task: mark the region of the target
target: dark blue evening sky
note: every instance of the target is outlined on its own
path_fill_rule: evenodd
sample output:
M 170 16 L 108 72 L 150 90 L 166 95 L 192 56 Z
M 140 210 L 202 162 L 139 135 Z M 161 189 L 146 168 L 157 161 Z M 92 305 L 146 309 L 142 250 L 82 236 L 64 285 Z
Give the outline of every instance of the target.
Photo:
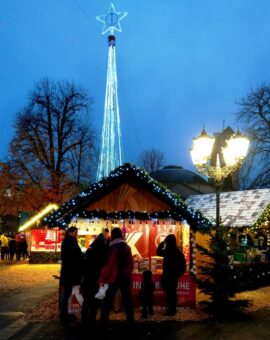
M 237 110 L 236 100 L 242 97 L 253 87 L 270 79 L 270 1 L 266 0 L 118 0 L 113 2 L 117 11 L 127 11 L 128 15 L 121 23 L 123 32 L 116 35 L 121 125 L 123 137 L 124 159 L 134 163 L 142 150 L 155 146 L 166 154 L 167 164 L 177 164 L 193 170 L 189 153 L 192 143 L 192 138 L 200 132 L 204 124 L 208 132 L 213 133 L 222 129 L 224 119 L 226 124 L 236 128 L 234 114 Z M 110 1 L 98 0 L 0 0 L 0 114 L 1 122 L 0 145 L 0 159 L 4 158 L 12 132 L 12 123 L 16 112 L 25 104 L 28 91 L 33 87 L 34 82 L 46 77 L 58 80 L 72 80 L 86 88 L 95 101 L 92 114 L 94 124 L 100 135 L 102 124 L 107 62 L 107 37 L 101 35 L 102 24 L 95 19 L 96 15 L 106 14 Z

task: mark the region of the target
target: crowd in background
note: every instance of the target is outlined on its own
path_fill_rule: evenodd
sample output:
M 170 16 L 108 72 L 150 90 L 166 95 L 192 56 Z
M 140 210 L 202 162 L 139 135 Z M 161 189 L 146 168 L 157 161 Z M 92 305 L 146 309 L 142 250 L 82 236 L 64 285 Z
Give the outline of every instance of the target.
M 21 236 L 17 237 L 13 235 L 14 236 L 7 236 L 3 233 L 0 237 L 1 261 L 2 260 L 6 260 L 13 261 L 15 258 L 17 262 L 18 261 L 22 260 L 21 259 L 25 260 L 28 259 L 28 246 L 25 237 Z

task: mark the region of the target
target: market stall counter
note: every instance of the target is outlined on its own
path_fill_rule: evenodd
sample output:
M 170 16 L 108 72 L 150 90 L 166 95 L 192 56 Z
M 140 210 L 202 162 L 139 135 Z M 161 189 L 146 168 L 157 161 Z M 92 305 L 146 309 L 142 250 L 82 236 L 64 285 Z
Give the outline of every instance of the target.
M 184 275 L 180 277 L 178 281 L 177 292 L 177 298 L 178 300 L 177 305 L 177 309 L 184 308 L 196 308 L 196 287 L 195 282 L 193 278 L 189 273 L 185 273 Z M 151 279 L 155 282 L 154 299 L 154 309 L 157 310 L 161 309 L 165 309 L 165 294 L 161 284 L 161 274 L 153 274 Z M 139 293 L 141 288 L 142 280 L 142 273 L 132 273 L 132 287 L 133 299 L 135 307 L 139 307 L 140 305 Z

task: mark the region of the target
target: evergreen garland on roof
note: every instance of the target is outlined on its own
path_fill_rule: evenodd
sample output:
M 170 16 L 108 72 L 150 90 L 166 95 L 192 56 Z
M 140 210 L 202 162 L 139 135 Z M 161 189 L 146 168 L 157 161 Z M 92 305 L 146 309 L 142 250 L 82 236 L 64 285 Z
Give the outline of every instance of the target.
M 128 163 L 127 163 L 113 170 L 109 176 L 96 183 L 92 184 L 87 190 L 80 193 L 70 200 L 66 202 L 57 210 L 43 219 L 43 224 L 45 224 L 49 227 L 58 226 L 64 228 L 66 228 L 72 216 L 82 216 L 87 213 L 84 211 L 84 207 L 103 196 L 109 191 L 117 187 L 126 181 L 129 182 L 132 180 L 136 183 L 143 185 L 149 191 L 166 203 L 172 207 L 172 211 L 162 212 L 151 214 L 150 218 L 167 218 L 173 215 L 172 218 L 180 221 L 185 220 L 189 223 L 193 230 L 208 231 L 211 227 L 210 221 L 203 217 L 200 211 L 195 211 L 187 206 L 179 195 L 172 192 L 159 182 L 150 177 L 143 169 Z M 89 216 L 93 215 L 93 218 L 111 219 L 109 218 L 119 219 L 115 216 L 121 215 L 123 219 L 128 218 L 128 212 L 120 212 L 108 213 L 96 210 L 97 211 L 88 212 Z M 144 212 L 132 212 L 135 219 L 149 219 L 138 217 Z M 144 217 L 148 217 L 149 213 L 145 213 Z

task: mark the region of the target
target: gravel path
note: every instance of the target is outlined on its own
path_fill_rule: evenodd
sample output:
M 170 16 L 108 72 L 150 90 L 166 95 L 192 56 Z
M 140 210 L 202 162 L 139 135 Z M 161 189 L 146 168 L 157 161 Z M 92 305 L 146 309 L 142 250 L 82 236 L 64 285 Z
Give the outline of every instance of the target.
M 47 301 L 58 289 L 58 280 L 53 279 L 52 275 L 58 275 L 59 265 L 30 265 L 26 262 L 0 262 L 0 263 L 0 334 L 2 330 L 9 325 L 13 324 L 22 320 L 22 324 L 27 321 L 27 317 L 41 300 Z
M 53 275 L 59 275 L 60 265 L 56 264 L 38 264 L 18 263 L 20 264 L 9 262 L 0 262 L 0 304 L 2 298 L 7 297 L 12 297 L 40 284 L 42 284 L 54 280 Z
M 28 321 L 52 321 L 58 319 L 58 294 L 54 294 L 47 301 L 43 301 L 26 316 Z M 154 315 L 149 317 L 147 321 L 164 321 L 168 320 L 189 321 L 199 321 L 207 318 L 208 316 L 198 307 L 196 310 L 186 309 L 179 310 L 177 314 L 173 317 L 164 317 L 163 314 L 164 311 L 155 311 Z M 255 291 L 242 293 L 237 295 L 238 298 L 243 299 L 249 299 L 254 303 L 246 310 L 251 313 L 260 309 L 270 308 L 270 302 L 269 298 L 270 294 L 270 287 L 266 287 Z M 116 312 L 118 313 L 111 312 L 110 317 L 111 320 L 121 320 L 125 319 L 125 314 L 122 312 Z M 135 319 L 139 320 L 141 315 L 141 311 L 136 309 L 135 314 Z M 202 300 L 202 296 L 198 294 L 198 300 Z M 79 315 L 76 316 L 79 318 Z
M 41 290 L 37 287 L 42 287 L 43 297 L 39 298 L 39 303 L 28 311 L 25 316 L 27 321 L 53 321 L 58 319 L 58 293 L 57 291 L 58 281 L 53 278 L 53 275 L 59 275 L 59 265 L 53 264 L 46 265 L 36 264 L 13 264 L 11 265 L 0 263 L 0 307 L 2 305 L 1 301 L 9 299 L 15 302 L 18 296 L 24 296 L 24 299 L 34 293 Z M 248 310 L 250 312 L 265 308 L 270 308 L 269 295 L 270 297 L 270 287 L 266 287 L 255 291 L 238 294 L 237 297 L 245 299 L 250 299 L 253 303 Z M 208 317 L 198 308 L 194 310 L 183 309 L 178 312 L 175 317 L 168 317 L 172 319 L 183 321 L 189 321 L 187 320 L 198 321 Z M 157 311 L 148 320 L 157 320 L 161 321 L 169 318 L 163 316 L 161 311 Z M 121 311 L 117 313 L 111 313 L 110 318 L 113 320 L 120 320 L 124 319 L 124 315 Z M 141 312 L 138 309 L 135 313 L 136 320 L 140 319 Z M 204 297 L 200 294 L 197 294 L 197 301 L 201 301 Z M 48 286 L 48 294 L 46 295 L 46 288 Z

